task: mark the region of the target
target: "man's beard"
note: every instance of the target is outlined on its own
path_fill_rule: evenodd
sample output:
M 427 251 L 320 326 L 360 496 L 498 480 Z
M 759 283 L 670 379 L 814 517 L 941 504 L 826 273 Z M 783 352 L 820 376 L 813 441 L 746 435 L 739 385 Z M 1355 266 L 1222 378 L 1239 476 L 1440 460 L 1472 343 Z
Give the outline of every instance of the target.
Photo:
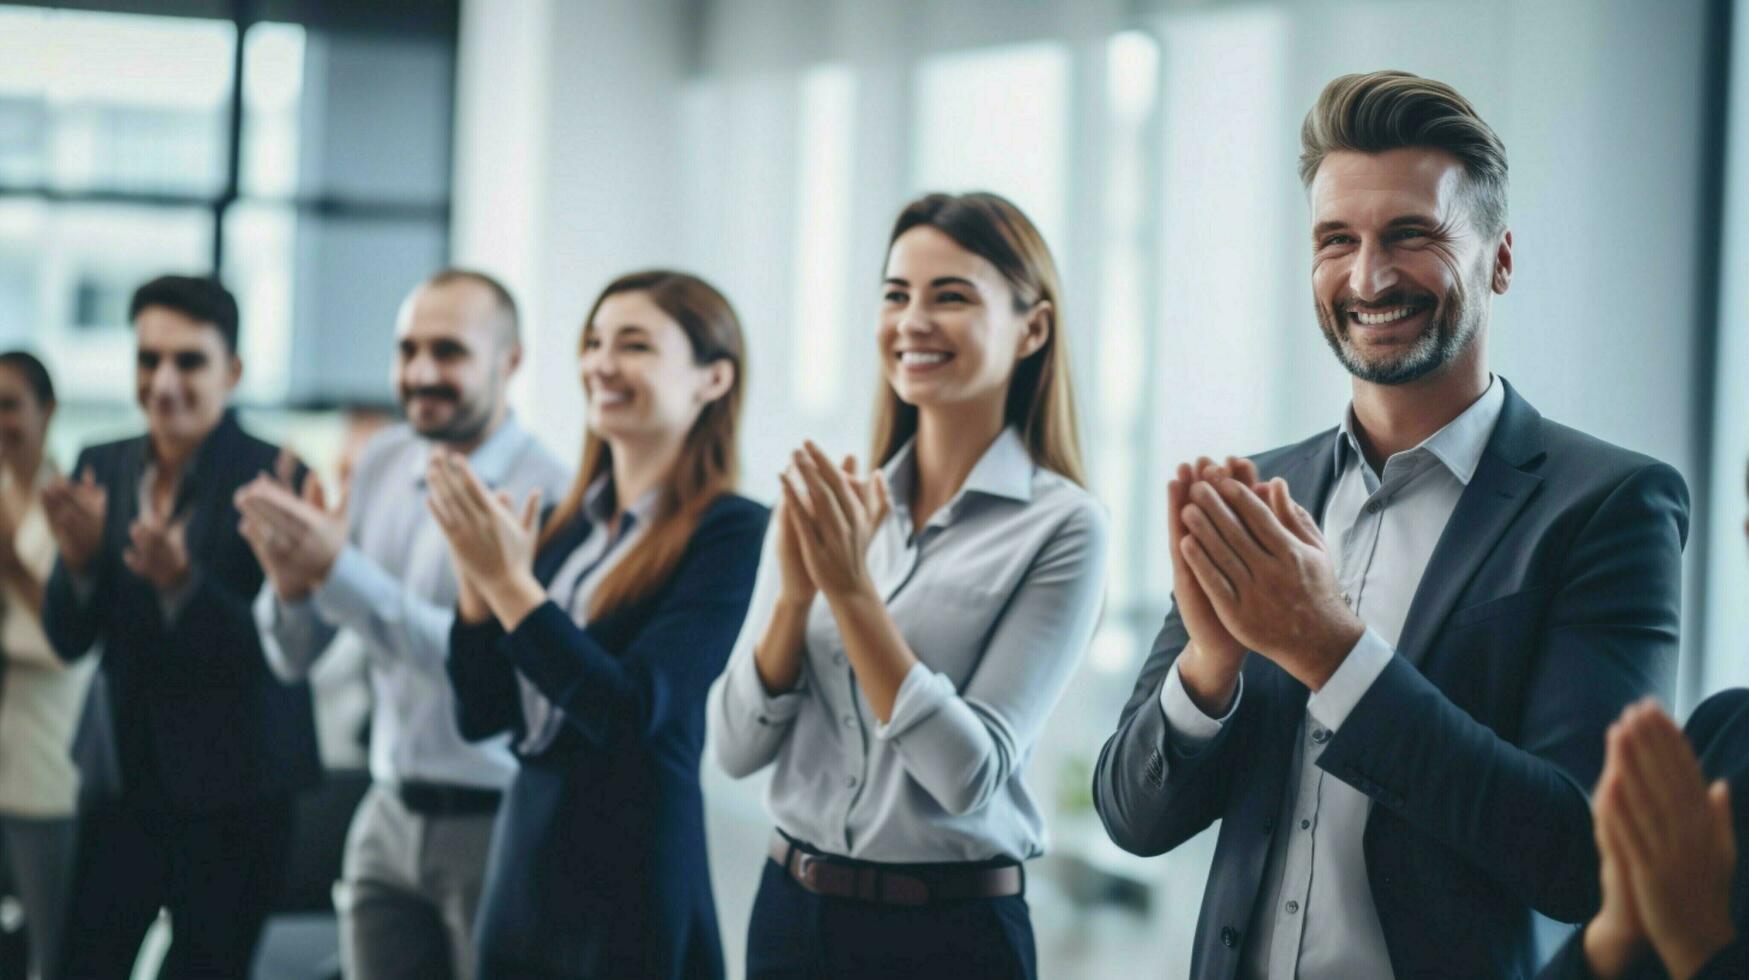
M 458 391 L 446 386 L 433 386 L 413 390 L 403 389 L 401 399 L 404 412 L 411 418 L 408 408 L 415 395 L 426 395 L 451 402 L 455 407 L 447 422 L 431 428 L 419 428 L 415 423 L 415 429 L 421 437 L 435 441 L 450 443 L 464 443 L 474 440 L 483 432 L 491 417 L 490 405 L 495 401 L 496 392 L 484 392 L 474 399 L 463 399 Z
M 1437 372 L 1470 347 L 1479 332 L 1484 304 L 1466 302 L 1466 286 L 1460 282 L 1437 301 L 1427 325 L 1405 350 L 1382 359 L 1370 360 L 1361 355 L 1352 344 L 1348 330 L 1350 322 L 1346 311 L 1333 313 L 1317 303 L 1316 311 L 1326 342 L 1346 370 L 1355 378 L 1374 384 L 1396 386 L 1410 383 Z M 1427 297 L 1415 298 L 1403 293 L 1392 293 L 1369 305 L 1381 309 L 1425 301 Z

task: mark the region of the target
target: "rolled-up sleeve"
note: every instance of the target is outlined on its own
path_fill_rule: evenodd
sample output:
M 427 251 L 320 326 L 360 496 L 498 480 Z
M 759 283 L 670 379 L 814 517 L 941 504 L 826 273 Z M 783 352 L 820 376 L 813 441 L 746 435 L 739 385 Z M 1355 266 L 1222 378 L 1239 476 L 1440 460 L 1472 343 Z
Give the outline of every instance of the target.
M 948 812 L 964 815 L 982 807 L 1007 783 L 1025 759 L 1089 643 L 1099 615 L 1106 574 L 1107 530 L 1103 512 L 1090 500 L 1069 514 L 1043 545 L 993 629 L 977 668 L 961 692 L 948 678 L 919 662 L 902 682 L 889 723 L 875 726 L 875 736 L 891 743 L 909 774 Z
M 754 659 L 755 647 L 775 608 L 781 572 L 776 560 L 774 523 L 768 527 L 750 603 L 724 673 L 714 685 L 707 702 L 708 724 L 718 765 L 729 775 L 738 779 L 756 772 L 775 759 L 805 698 L 806 672 L 805 667 L 795 689 L 776 695 L 769 694 L 759 677 Z

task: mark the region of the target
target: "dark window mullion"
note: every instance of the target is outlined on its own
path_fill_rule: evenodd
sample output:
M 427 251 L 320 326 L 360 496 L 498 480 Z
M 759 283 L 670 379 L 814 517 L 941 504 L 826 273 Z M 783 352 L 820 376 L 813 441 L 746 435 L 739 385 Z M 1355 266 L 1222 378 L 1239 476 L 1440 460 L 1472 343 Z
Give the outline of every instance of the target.
M 225 182 L 221 195 L 212 203 L 212 275 L 222 277 L 225 252 L 225 219 L 230 208 L 240 197 L 241 146 L 244 109 L 244 52 L 246 35 L 253 22 L 254 0 L 234 0 L 232 5 L 235 34 L 232 68 L 231 93 L 228 117 L 228 137 Z

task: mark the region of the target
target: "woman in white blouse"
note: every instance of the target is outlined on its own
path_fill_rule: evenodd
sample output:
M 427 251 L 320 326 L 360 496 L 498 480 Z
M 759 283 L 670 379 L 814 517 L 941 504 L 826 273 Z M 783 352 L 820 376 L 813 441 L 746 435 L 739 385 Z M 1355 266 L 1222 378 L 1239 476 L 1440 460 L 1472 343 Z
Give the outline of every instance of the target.
M 51 376 L 39 360 L 26 352 L 0 353 L 0 863 L 0 874 L 23 905 L 34 975 L 54 977 L 68 897 L 75 836 L 75 806 L 78 778 L 68 750 L 95 663 L 92 658 L 68 667 L 53 652 L 43 632 L 40 618 L 46 581 L 57 553 L 43 508 L 41 490 L 57 474 L 45 451 L 46 435 L 56 406 Z
M 885 385 L 878 408 L 870 474 L 860 473 L 853 458 L 833 464 L 811 442 L 796 452 L 786 472 L 747 622 L 709 706 L 718 760 L 735 777 L 775 765 L 767 801 L 777 827 L 749 926 L 748 977 L 1034 977 L 1037 968 L 1021 863 L 1044 851 L 1043 817 L 1021 775 L 1032 747 L 1093 633 L 1103 590 L 1107 530 L 1101 509 L 1083 488 L 1055 264 L 1035 227 L 1012 203 L 989 193 L 919 198 L 901 212 L 890 239 L 875 341 Z

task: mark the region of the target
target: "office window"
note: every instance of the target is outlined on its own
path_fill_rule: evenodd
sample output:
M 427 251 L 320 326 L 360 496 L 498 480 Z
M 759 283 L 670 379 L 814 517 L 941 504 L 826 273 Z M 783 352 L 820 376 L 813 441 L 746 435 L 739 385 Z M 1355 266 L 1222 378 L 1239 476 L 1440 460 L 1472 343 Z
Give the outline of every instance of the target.
M 1068 151 L 1067 147 L 1070 61 L 1068 50 L 1059 43 L 1033 43 L 937 55 L 919 64 L 915 85 L 915 134 L 912 183 L 916 191 L 991 190 L 1010 198 L 1033 219 L 1061 264 L 1064 260 Z
M 0 343 L 32 347 L 45 356 L 69 400 L 124 404 L 132 398 L 127 299 L 140 282 L 162 273 L 218 274 L 237 295 L 242 309 L 243 402 L 258 405 L 381 397 L 395 308 L 406 289 L 447 255 L 448 167 L 454 48 L 453 4 L 433 3 L 417 28 L 396 34 L 377 23 L 388 7 L 280 3 L 273 14 L 308 24 L 0 6 Z M 339 265 L 318 247 L 353 244 Z
M 1160 503 L 1142 452 L 1150 422 L 1147 368 L 1151 348 L 1153 228 L 1147 217 L 1156 192 L 1150 171 L 1157 154 L 1152 143 L 1160 89 L 1159 41 L 1146 32 L 1130 31 L 1112 36 L 1104 45 L 1104 104 L 1105 126 L 1101 221 L 1103 232 L 1098 267 L 1097 322 L 1081 325 L 1080 335 L 1094 342 L 1079 344 L 1077 353 L 1091 359 L 1094 385 L 1084 396 L 1092 482 L 1119 525 L 1147 527 L 1146 515 Z M 1131 631 L 1151 625 L 1158 604 L 1146 600 L 1144 570 L 1157 558 L 1137 535 L 1115 535 L 1111 554 L 1107 626 L 1089 655 L 1095 669 L 1125 671 L 1134 654 Z
M 796 406 L 817 417 L 831 412 L 841 406 L 843 373 L 850 368 L 843 355 L 846 332 L 852 314 L 847 291 L 850 285 L 850 229 L 853 183 L 856 79 L 852 69 L 841 65 L 820 65 L 805 72 L 800 79 L 797 134 L 798 162 L 794 295 L 791 310 L 791 383 Z
M 0 7 L 0 178 L 10 188 L 201 195 L 218 193 L 225 181 L 226 116 L 237 31 L 226 21 L 107 14 Z

